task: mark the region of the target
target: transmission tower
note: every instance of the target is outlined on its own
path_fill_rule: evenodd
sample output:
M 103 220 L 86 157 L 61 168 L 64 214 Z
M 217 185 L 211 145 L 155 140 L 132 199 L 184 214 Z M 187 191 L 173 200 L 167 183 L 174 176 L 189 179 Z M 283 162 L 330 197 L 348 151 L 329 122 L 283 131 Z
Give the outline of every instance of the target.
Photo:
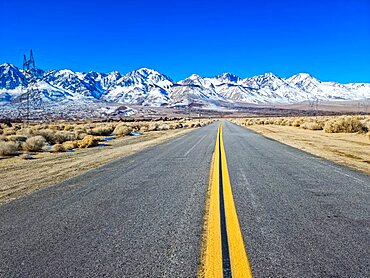
M 319 100 L 317 97 L 314 97 L 314 99 L 308 99 L 309 105 L 313 111 L 315 111 L 316 114 L 318 112 Z
M 31 50 L 29 59 L 26 58 L 26 55 L 24 55 L 23 68 L 27 81 L 22 87 L 22 91 L 26 91 L 13 100 L 18 104 L 19 109 L 18 118 L 22 120 L 26 120 L 28 123 L 31 119 L 31 117 L 34 119 L 42 119 L 44 115 L 42 114 L 44 113 L 42 97 L 43 95 L 42 91 L 38 88 L 37 81 L 37 70 L 35 66 L 35 62 L 32 50 Z
M 35 61 L 34 59 L 32 50 L 30 50 L 30 57 L 27 61 L 26 55 L 24 55 L 23 68 L 24 71 L 29 71 L 33 69 L 34 70 L 36 69 L 35 65 Z

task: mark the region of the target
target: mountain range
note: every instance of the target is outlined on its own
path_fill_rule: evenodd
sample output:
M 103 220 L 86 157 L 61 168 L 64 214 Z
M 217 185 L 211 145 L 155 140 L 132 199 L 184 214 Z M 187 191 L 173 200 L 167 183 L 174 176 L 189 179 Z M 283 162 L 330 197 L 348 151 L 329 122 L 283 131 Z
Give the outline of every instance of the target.
M 194 74 L 183 80 L 176 82 L 169 77 L 153 69 L 143 68 L 130 72 L 124 75 L 116 71 L 108 73 L 92 72 L 85 73 L 81 72 L 75 72 L 70 69 L 45 71 L 37 69 L 30 72 L 26 72 L 9 63 L 0 65 L 0 103 L 10 104 L 15 101 L 31 87 L 38 89 L 43 99 L 54 103 L 100 101 L 135 105 L 152 106 L 186 106 L 193 103 L 222 105 L 224 103 L 291 103 L 316 100 L 328 101 L 333 100 L 360 100 L 370 98 L 370 83 L 354 83 L 342 84 L 335 82 L 323 82 L 306 73 L 300 73 L 288 78 L 281 78 L 271 72 L 265 74 L 243 79 L 231 73 L 226 73 L 208 78 Z

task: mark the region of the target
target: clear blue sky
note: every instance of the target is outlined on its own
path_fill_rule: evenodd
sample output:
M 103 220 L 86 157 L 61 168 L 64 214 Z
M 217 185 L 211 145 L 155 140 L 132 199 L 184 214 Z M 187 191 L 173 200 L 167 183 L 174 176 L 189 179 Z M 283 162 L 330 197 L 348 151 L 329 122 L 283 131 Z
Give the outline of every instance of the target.
M 204 76 L 211 76 L 224 72 L 232 72 L 244 78 L 271 71 L 284 78 L 300 72 L 307 72 L 324 81 L 355 82 L 370 82 L 370 0 L 259 1 L 200 1 L 189 0 L 185 1 L 125 0 L 82 1 L 72 0 L 52 1 L 0 0 L 0 63 L 9 62 L 21 67 L 23 54 L 33 48 L 37 65 L 44 69 L 59 69 L 68 68 L 78 71 L 99 71 L 106 72 L 117 70 L 123 73 L 142 67 L 154 68 L 176 80 L 180 80 L 194 73 Z

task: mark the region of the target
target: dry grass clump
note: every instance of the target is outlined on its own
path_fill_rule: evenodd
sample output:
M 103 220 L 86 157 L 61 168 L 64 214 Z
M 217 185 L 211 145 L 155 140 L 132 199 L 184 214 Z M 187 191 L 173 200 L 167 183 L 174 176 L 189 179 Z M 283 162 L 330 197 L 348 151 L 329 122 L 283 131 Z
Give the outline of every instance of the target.
M 43 129 L 35 130 L 34 134 L 38 136 L 42 136 L 49 144 L 53 144 L 54 142 L 55 130 L 48 128 L 47 129 Z
M 0 141 L 0 155 L 3 156 L 13 156 L 18 155 L 19 149 L 19 144 L 18 144 L 15 142 L 11 141 L 7 142 L 3 141 Z
M 349 133 L 362 132 L 366 132 L 367 130 L 365 126 L 364 126 L 359 118 L 351 116 L 345 116 L 343 117 L 342 117 L 331 119 L 325 123 L 324 127 L 324 131 L 328 133 Z
M 89 135 L 102 136 L 106 136 L 111 134 L 114 129 L 113 126 L 96 126 L 98 127 L 94 127 L 87 131 Z
M 63 144 L 62 144 L 65 150 L 72 150 L 78 147 L 78 141 L 65 141 L 67 142 L 63 142 Z
M 57 131 L 52 138 L 52 142 L 50 142 L 48 143 L 55 144 L 60 144 L 67 141 L 71 141 L 76 140 L 76 136 L 75 133 L 68 131 Z
M 82 140 L 78 142 L 78 147 L 81 148 L 86 148 L 93 147 L 98 145 L 98 139 L 91 135 L 86 135 Z
M 18 135 L 23 135 L 29 137 L 30 137 L 35 134 L 35 130 L 31 128 L 23 128 L 19 130 L 15 133 Z
M 133 123 L 128 123 L 128 125 L 132 130 L 133 131 L 139 131 L 142 126 L 148 124 L 145 122 L 131 122 Z
M 65 125 L 64 126 L 64 130 L 67 131 L 74 131 L 75 127 L 75 125 L 67 124 Z
M 131 127 L 129 127 L 124 124 L 118 124 L 115 128 L 113 132 L 115 134 L 119 136 L 124 136 L 130 134 L 132 130 Z
M 11 135 L 7 137 L 9 141 L 20 142 L 25 142 L 27 140 L 27 136 L 21 135 Z
M 148 125 L 148 127 L 147 131 L 156 131 L 158 127 L 158 124 L 154 122 L 150 122 Z
M 56 143 L 58 144 L 53 145 L 50 150 L 52 152 L 64 152 L 65 150 L 64 146 L 62 145 L 64 144 L 60 144 Z
M 367 132 L 370 132 L 370 117 L 367 117 L 365 118 L 361 120 L 360 120 L 362 125 Z
M 75 126 L 74 132 L 76 139 L 81 140 L 87 135 L 88 135 L 86 129 L 85 129 L 82 127 L 77 126 L 76 128 Z
M 17 134 L 16 133 L 16 130 L 12 127 L 7 127 L 9 128 L 5 128 L 4 127 L 3 132 L 2 134 L 6 136 L 13 135 Z
M 319 122 L 311 121 L 313 122 L 308 121 L 303 123 L 300 126 L 301 128 L 309 130 L 323 130 L 323 128 L 324 124 Z
M 65 130 L 60 131 L 56 129 L 52 129 L 48 128 L 49 129 L 45 129 L 35 130 L 33 134 L 36 135 L 44 137 L 48 143 L 53 145 L 56 144 L 60 144 L 66 141 L 69 141 L 76 140 L 76 136 L 77 137 L 75 133 L 70 131 L 63 131 Z
M 32 137 L 28 138 L 23 146 L 24 150 L 29 151 L 35 152 L 40 151 L 42 150 L 46 143 L 46 139 L 42 136 L 40 135 L 39 135 Z
M 291 124 L 291 126 L 296 127 L 300 127 L 305 121 L 305 119 L 303 118 L 298 118 L 294 120 L 293 121 Z
M 158 124 L 157 130 L 159 131 L 168 130 L 169 129 L 169 125 L 167 124 L 160 124 L 159 126 Z

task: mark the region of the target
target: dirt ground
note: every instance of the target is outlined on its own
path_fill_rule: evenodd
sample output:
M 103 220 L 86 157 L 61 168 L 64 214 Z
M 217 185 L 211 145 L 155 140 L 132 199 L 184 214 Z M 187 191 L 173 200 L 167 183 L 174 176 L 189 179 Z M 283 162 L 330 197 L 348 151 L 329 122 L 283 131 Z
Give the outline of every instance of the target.
M 321 130 L 315 131 L 302 129 L 290 126 L 268 125 L 253 125 L 248 127 L 248 128 L 265 136 L 313 154 L 327 159 L 353 168 L 364 172 L 370 175 L 370 140 L 366 138 L 366 135 L 354 133 L 326 133 Z
M 107 146 L 84 149 L 79 149 L 70 153 L 65 152 L 63 153 L 39 153 L 31 159 L 25 159 L 20 157 L 4 158 L 0 158 L 0 204 L 8 202 L 14 199 L 31 193 L 35 191 L 55 184 L 62 181 L 78 175 L 88 170 L 129 155 L 191 131 L 193 129 L 175 129 L 177 130 L 158 131 L 148 132 L 138 136 L 129 136 L 106 142 Z

